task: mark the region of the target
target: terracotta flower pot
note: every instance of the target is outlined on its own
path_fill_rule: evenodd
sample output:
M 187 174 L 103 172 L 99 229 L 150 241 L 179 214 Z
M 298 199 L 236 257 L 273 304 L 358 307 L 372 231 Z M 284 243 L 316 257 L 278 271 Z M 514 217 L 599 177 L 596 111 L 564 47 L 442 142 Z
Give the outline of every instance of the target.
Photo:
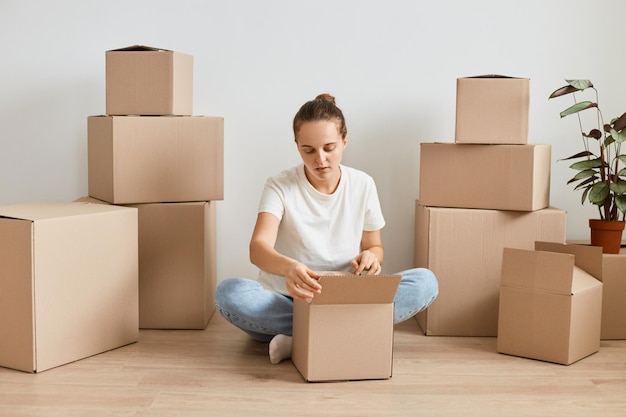
M 601 246 L 603 249 L 603 253 L 616 254 L 620 252 L 623 231 L 625 227 L 625 221 L 611 221 L 596 219 L 589 219 L 589 226 L 591 230 L 591 246 Z

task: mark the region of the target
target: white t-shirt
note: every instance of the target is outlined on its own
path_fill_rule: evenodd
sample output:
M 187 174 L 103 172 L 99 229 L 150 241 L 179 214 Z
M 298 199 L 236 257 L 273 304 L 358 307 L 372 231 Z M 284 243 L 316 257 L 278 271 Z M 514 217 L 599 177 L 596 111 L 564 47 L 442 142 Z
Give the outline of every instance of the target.
M 347 271 L 351 269 L 350 261 L 361 252 L 360 245 L 363 231 L 373 231 L 381 229 L 385 223 L 373 178 L 361 171 L 341 165 L 341 179 L 336 191 L 331 195 L 320 193 L 310 184 L 305 175 L 303 163 L 267 180 L 261 197 L 258 212 L 267 212 L 276 216 L 280 222 L 275 248 L 280 253 L 303 263 L 315 271 Z M 284 277 L 273 275 L 261 270 L 258 280 L 265 288 L 288 295 Z

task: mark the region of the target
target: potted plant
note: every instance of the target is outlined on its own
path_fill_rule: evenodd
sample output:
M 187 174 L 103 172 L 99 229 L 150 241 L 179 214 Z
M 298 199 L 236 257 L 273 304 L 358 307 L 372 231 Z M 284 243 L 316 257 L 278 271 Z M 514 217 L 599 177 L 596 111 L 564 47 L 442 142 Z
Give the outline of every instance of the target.
M 579 160 L 570 166 L 577 174 L 567 182 L 575 185 L 574 189 L 582 191 L 581 203 L 584 204 L 587 200 L 598 207 L 599 219 L 590 219 L 589 223 L 591 230 L 591 245 L 602 246 L 604 253 L 618 253 L 620 249 L 626 209 L 626 154 L 622 154 L 621 149 L 622 142 L 626 141 L 626 113 L 609 121 L 605 120 L 598 104 L 598 92 L 590 80 L 566 80 L 567 84 L 551 93 L 549 99 L 571 94 L 575 103 L 560 113 L 561 118 L 574 114 L 578 117 L 583 150 L 563 160 Z M 594 125 L 591 130 L 585 131 L 580 112 L 591 109 L 594 111 Z M 576 94 L 588 89 L 594 90 L 594 101 L 578 101 Z M 613 243 L 601 243 L 606 234 L 615 236 Z

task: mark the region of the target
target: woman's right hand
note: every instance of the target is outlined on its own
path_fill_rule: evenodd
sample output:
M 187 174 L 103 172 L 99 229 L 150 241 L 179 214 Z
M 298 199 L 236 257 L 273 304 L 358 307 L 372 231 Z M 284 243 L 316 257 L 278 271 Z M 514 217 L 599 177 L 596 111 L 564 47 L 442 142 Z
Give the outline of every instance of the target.
M 285 274 L 286 285 L 291 297 L 301 300 L 309 300 L 313 298 L 315 294 L 320 294 L 322 288 L 318 281 L 319 275 L 317 274 L 302 263 L 294 261 L 289 267 Z

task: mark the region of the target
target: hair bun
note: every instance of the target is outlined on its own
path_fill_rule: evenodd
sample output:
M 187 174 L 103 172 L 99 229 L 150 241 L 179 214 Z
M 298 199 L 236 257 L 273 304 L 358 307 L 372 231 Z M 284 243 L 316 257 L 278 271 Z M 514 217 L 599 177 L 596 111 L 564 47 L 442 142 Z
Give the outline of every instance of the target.
M 324 94 L 319 94 L 315 99 L 315 100 L 326 101 L 331 102 L 329 103 L 335 104 L 335 97 L 327 93 L 322 93 Z

